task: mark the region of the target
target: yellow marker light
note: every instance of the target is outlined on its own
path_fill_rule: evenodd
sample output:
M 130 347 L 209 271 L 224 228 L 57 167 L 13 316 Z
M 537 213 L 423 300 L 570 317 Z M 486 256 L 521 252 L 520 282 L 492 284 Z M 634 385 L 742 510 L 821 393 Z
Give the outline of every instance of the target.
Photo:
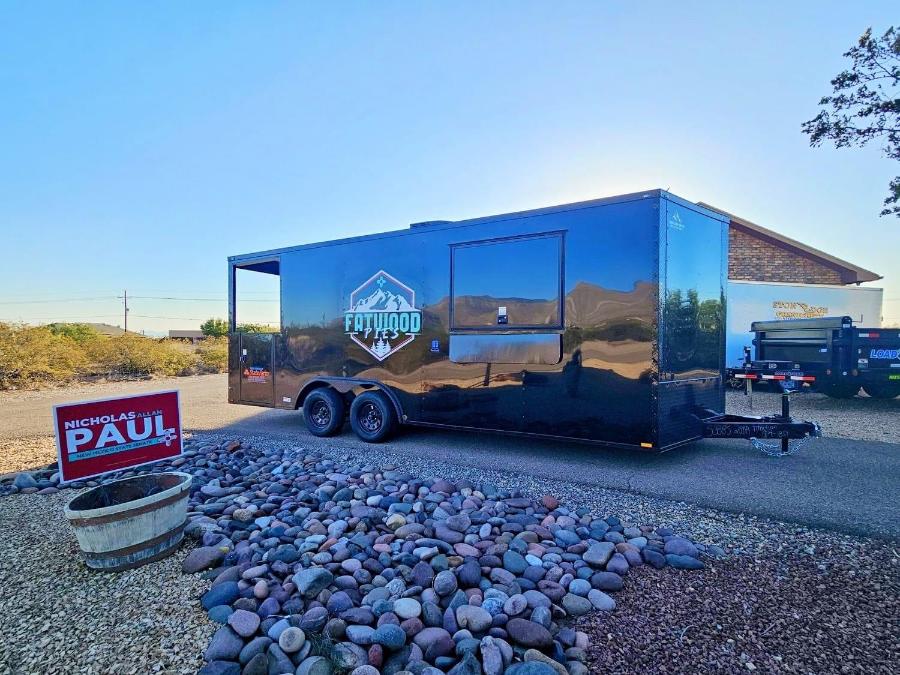
M 640 443 L 640 447 L 645 448 L 653 448 L 652 443 L 642 442 Z

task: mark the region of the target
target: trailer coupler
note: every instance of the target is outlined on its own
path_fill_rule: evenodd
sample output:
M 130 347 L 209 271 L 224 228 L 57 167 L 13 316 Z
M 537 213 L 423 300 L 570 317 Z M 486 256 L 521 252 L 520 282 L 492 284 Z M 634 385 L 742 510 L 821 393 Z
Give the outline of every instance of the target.
M 786 391 L 782 396 L 782 414 L 759 417 L 735 415 L 715 415 L 702 420 L 704 438 L 774 439 L 781 441 L 781 454 L 789 454 L 789 440 L 821 436 L 819 425 L 813 422 L 794 420 L 790 415 L 790 394 Z

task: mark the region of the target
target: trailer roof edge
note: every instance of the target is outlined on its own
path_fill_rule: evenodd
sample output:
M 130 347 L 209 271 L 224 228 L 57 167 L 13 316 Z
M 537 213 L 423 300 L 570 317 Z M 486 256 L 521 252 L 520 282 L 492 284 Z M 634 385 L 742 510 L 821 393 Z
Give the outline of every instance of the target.
M 227 257 L 230 263 L 254 260 L 261 257 L 273 256 L 300 250 L 329 246 L 340 245 L 363 241 L 414 235 L 424 230 L 433 231 L 468 227 L 485 223 L 505 220 L 540 216 L 547 214 L 593 208 L 598 206 L 635 201 L 651 198 L 666 199 L 719 220 L 728 220 L 718 212 L 676 196 L 662 189 L 653 189 L 645 191 L 521 211 L 467 219 L 406 228 L 319 242 L 314 242 L 255 252 L 234 255 Z

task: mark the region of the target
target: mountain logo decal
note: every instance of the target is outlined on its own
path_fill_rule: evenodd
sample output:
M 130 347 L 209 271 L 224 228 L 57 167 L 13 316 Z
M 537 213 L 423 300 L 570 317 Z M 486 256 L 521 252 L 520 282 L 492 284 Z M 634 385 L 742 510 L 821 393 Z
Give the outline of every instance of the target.
M 415 292 L 384 270 L 380 270 L 352 292 L 350 296 L 349 307 L 344 314 L 345 333 L 355 342 L 379 361 L 382 361 L 414 340 L 421 331 L 422 320 L 421 311 L 415 308 Z

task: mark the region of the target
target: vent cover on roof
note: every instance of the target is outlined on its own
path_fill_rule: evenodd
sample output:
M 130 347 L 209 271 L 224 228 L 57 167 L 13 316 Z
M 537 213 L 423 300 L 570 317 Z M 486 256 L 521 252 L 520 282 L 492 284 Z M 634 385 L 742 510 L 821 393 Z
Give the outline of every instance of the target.
M 410 223 L 410 228 L 417 228 L 444 225 L 452 223 L 454 221 L 442 220 L 434 220 L 430 221 L 426 221 L 414 223 Z

